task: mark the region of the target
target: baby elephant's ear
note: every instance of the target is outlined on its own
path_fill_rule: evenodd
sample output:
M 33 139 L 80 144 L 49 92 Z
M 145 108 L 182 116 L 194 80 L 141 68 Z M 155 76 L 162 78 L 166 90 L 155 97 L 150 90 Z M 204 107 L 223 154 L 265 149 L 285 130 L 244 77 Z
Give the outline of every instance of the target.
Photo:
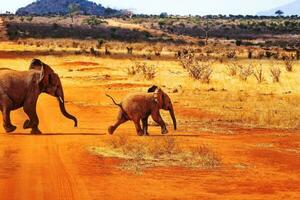
M 41 61 L 42 60 L 37 59 L 33 59 L 29 67 L 29 70 L 35 69 L 36 70 L 40 70 L 41 72 L 42 68 L 47 74 L 52 73 L 54 73 L 54 70 L 49 66 Z
M 41 61 L 38 59 L 33 59 L 29 67 L 29 69 L 32 69 L 41 70 L 41 69 L 43 65 L 42 61 Z
M 152 86 L 148 89 L 148 93 L 152 93 L 155 92 L 158 87 L 159 86 L 154 85 Z

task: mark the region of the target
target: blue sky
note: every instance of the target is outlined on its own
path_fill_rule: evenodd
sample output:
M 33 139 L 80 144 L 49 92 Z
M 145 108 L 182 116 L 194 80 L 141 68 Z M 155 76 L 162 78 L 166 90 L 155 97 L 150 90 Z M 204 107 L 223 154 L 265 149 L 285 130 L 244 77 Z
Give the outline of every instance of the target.
M 109 6 L 113 8 L 121 8 L 123 9 L 128 8 L 132 10 L 136 13 L 157 14 L 162 12 L 166 12 L 174 14 L 179 14 L 183 15 L 190 14 L 194 15 L 219 14 L 255 14 L 260 11 L 266 10 L 295 1 L 293 0 L 149 0 L 145 1 L 141 0 L 91 0 L 97 3 L 100 3 L 105 6 Z M 35 0 L 8 0 L 1 4 L 0 12 L 9 11 L 14 12 L 18 8 L 27 5 Z

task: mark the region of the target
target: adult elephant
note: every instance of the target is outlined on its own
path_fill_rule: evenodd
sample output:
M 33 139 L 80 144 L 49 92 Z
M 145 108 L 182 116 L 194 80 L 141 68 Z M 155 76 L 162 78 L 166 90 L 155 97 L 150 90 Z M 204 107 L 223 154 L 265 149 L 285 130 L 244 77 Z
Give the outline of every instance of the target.
M 3 124 L 4 128 L 7 133 L 13 132 L 16 128 L 11 122 L 10 117 L 10 111 L 18 109 L 22 107 L 27 115 L 28 115 L 29 119 L 24 122 L 23 128 L 26 129 L 32 128 L 31 133 L 34 134 L 40 134 L 41 132 L 38 127 L 39 121 L 36 111 L 36 106 L 38 98 L 41 93 L 46 93 L 53 96 L 57 98 L 62 113 L 65 117 L 70 119 L 74 121 L 74 126 L 77 127 L 77 119 L 66 111 L 64 101 L 64 95 L 62 85 L 59 77 L 50 66 L 49 66 L 38 59 L 33 59 L 31 63 L 28 71 L 18 71 L 10 69 L 5 68 L 0 70 L 0 107 L 3 117 Z

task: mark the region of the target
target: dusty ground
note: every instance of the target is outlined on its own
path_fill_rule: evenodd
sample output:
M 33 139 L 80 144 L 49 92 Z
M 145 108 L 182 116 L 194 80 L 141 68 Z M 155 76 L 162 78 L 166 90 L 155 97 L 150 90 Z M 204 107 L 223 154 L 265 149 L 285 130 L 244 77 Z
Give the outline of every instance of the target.
M 173 132 L 170 126 L 170 134 L 166 137 L 174 137 L 177 141 L 188 144 L 206 144 L 219 154 L 223 163 L 220 168 L 208 170 L 194 170 L 182 168 L 162 168 L 148 169 L 139 175 L 117 169 L 118 160 L 98 157 L 89 153 L 88 149 L 92 146 L 101 146 L 113 136 L 107 135 L 107 127 L 115 120 L 117 109 L 104 94 L 109 93 L 119 99 L 128 92 L 146 90 L 147 86 L 152 85 L 150 81 L 127 80 L 120 66 L 130 61 L 75 57 L 55 57 L 49 56 L 40 58 L 51 65 L 62 77 L 68 110 L 79 118 L 79 129 L 72 128 L 72 123 L 61 116 L 56 99 L 43 94 L 38 101 L 38 113 L 40 120 L 40 128 L 44 134 L 38 136 L 32 135 L 20 128 L 25 120 L 25 115 L 21 109 L 12 113 L 12 122 L 19 127 L 16 132 L 11 134 L 5 134 L 1 126 L 0 143 L 0 199 L 150 199 L 241 199 L 245 200 L 264 199 L 300 199 L 300 136 L 297 130 L 246 129 L 235 126 L 207 126 L 203 128 L 203 122 L 219 117 L 212 113 L 207 113 L 196 106 L 191 106 L 191 102 L 198 100 L 199 96 L 192 96 L 188 99 L 182 97 L 181 93 L 170 94 L 173 100 L 178 121 L 179 131 Z M 4 57 L 0 58 L 0 67 L 11 67 L 16 69 L 25 70 L 32 59 L 28 57 L 10 58 Z M 119 128 L 116 134 L 131 137 L 137 137 L 133 125 L 129 122 Z M 150 127 L 150 133 L 152 137 L 161 137 L 159 127 Z M 161 77 L 156 82 L 172 87 L 172 83 L 165 82 Z M 169 122 L 169 115 L 163 117 Z M 92 63 L 85 63 L 88 59 Z

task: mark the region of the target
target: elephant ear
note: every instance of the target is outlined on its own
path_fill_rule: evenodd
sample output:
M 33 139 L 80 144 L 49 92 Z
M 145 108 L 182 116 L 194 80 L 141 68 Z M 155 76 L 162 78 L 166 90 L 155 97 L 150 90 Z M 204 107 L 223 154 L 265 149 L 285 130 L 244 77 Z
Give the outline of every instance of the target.
M 165 95 L 166 95 L 162 90 L 161 88 L 157 88 L 155 92 L 154 93 L 154 97 L 158 100 L 156 100 L 159 105 L 160 108 L 164 108 L 165 106 Z
M 45 74 L 55 73 L 54 72 L 54 70 L 48 65 L 42 62 L 41 60 L 37 59 L 33 59 L 29 67 L 29 70 L 35 69 L 36 70 L 40 70 L 41 72 L 42 68 L 45 72 Z
M 148 93 L 153 93 L 153 97 L 155 102 L 160 106 L 158 107 L 162 107 L 164 104 L 164 92 L 161 90 L 162 89 L 156 86 L 152 86 L 152 87 L 148 89 Z
M 51 75 L 54 74 L 54 70 L 49 66 L 41 61 L 42 60 L 37 59 L 33 59 L 29 67 L 29 70 L 35 70 L 40 71 L 40 83 L 41 89 L 46 88 L 50 83 Z
M 152 93 L 156 91 L 158 88 L 158 86 L 154 85 L 152 86 L 148 89 L 148 93 Z
M 170 102 L 170 98 L 169 97 L 162 89 L 158 87 L 154 92 L 154 97 L 155 103 L 156 101 L 159 106 L 159 108 L 167 110 L 169 106 Z

